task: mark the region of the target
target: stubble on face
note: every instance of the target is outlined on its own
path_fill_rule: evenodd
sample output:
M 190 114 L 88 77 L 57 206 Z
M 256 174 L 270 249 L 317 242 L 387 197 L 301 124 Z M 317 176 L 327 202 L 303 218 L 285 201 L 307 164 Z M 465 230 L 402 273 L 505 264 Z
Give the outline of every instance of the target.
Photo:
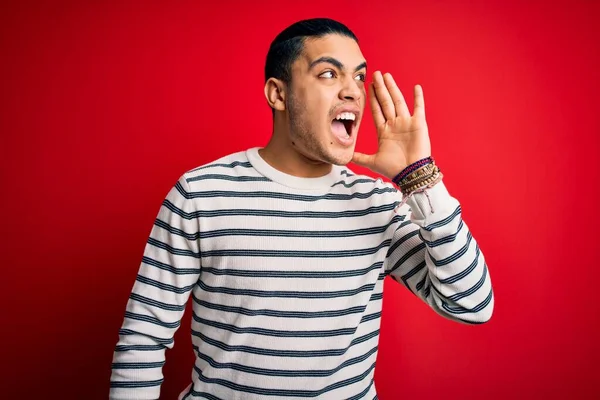
M 315 133 L 318 128 L 318 123 L 311 117 L 307 102 L 297 98 L 294 90 L 290 90 L 286 106 L 288 111 L 289 123 L 289 132 L 292 144 L 296 150 L 307 159 L 315 163 L 324 163 L 343 166 L 348 164 L 352 160 L 353 154 L 353 149 L 350 151 L 336 151 L 336 144 L 331 140 L 325 140 Z M 333 108 L 327 112 L 329 116 L 333 112 Z M 312 120 L 313 125 L 309 124 Z
M 352 160 L 356 138 L 351 146 L 340 146 L 331 129 L 331 123 L 341 106 L 350 105 L 363 110 L 365 91 L 359 82 L 355 88 L 348 84 L 348 80 L 353 79 L 355 83 L 362 70 L 360 66 L 364 59 L 356 42 L 350 38 L 339 35 L 328 35 L 322 38 L 306 40 L 302 54 L 292 67 L 292 78 L 288 85 L 288 94 L 286 100 L 288 140 L 295 151 L 308 162 L 314 164 L 346 165 Z M 360 117 L 356 123 L 354 134 L 357 135 Z M 329 63 L 329 59 L 337 60 Z M 343 85 L 341 79 L 345 79 Z
M 307 122 L 311 120 L 308 111 L 306 102 L 298 100 L 295 96 L 293 89 L 287 100 L 287 106 L 290 123 L 290 135 L 293 146 L 306 158 L 311 161 L 337 165 L 346 165 L 351 161 L 352 157 L 351 153 L 344 156 L 339 156 L 333 153 L 327 143 L 320 142 L 317 136 L 313 133 L 314 128 L 311 128 Z

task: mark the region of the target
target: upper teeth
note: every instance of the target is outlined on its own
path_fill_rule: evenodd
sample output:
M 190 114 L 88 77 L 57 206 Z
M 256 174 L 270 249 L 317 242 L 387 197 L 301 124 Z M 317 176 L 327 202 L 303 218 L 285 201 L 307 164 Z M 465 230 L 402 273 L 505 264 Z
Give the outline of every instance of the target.
M 350 112 L 344 112 L 337 115 L 335 119 L 338 120 L 344 119 L 345 120 L 350 120 L 354 121 L 356 117 L 355 114 L 354 114 Z

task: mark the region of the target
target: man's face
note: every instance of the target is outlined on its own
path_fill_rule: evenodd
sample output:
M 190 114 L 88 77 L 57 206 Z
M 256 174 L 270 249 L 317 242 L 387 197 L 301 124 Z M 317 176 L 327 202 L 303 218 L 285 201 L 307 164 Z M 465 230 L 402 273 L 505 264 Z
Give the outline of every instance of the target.
M 292 66 L 291 81 L 286 100 L 290 129 L 291 140 L 296 150 L 309 159 L 316 161 L 339 165 L 345 165 L 351 161 L 356 142 L 359 125 L 364 111 L 365 94 L 366 63 L 358 45 L 353 39 L 337 34 L 332 34 L 316 39 L 306 39 L 302 53 Z

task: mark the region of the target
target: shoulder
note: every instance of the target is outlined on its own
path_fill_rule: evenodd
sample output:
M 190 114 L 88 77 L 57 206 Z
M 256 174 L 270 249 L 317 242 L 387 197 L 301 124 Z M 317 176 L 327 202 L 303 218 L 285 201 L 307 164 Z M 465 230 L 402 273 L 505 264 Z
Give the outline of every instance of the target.
M 203 187 L 212 186 L 212 183 L 225 181 L 230 182 L 243 182 L 262 179 L 253 167 L 247 156 L 247 151 L 241 151 L 229 154 L 209 162 L 198 166 L 183 173 L 180 178 L 180 182 L 184 183 L 192 189 L 201 182 Z
M 252 167 L 246 155 L 246 151 L 239 151 L 241 152 L 232 153 L 196 167 L 185 172 L 183 175 L 188 180 L 198 176 L 217 173 L 226 174 L 239 173 Z

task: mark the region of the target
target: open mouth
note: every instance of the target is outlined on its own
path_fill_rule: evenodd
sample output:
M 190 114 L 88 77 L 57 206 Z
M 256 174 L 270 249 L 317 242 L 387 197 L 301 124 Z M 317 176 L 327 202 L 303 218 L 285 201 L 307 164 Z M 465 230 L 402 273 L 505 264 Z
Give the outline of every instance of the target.
M 332 121 L 332 129 L 334 134 L 340 139 L 344 141 L 348 140 L 351 137 L 356 119 L 356 114 L 349 112 L 342 112 L 335 117 Z

